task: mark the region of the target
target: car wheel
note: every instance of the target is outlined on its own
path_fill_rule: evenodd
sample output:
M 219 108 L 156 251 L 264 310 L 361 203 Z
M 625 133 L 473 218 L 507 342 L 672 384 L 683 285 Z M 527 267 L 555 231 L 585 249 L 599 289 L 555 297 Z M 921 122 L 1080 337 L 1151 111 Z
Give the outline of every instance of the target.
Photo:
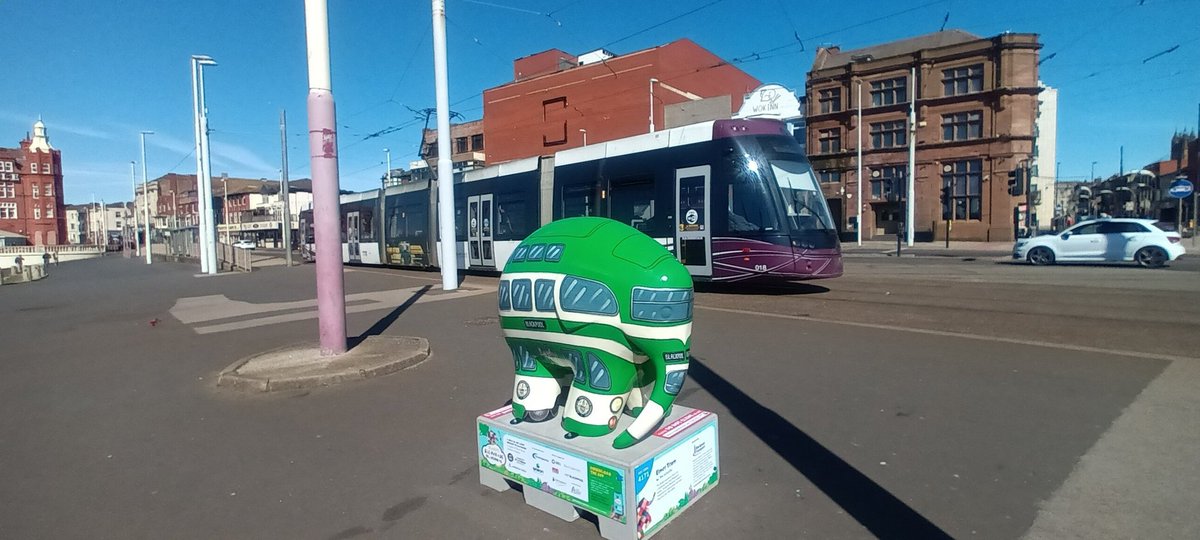
M 1028 260 L 1031 264 L 1041 266 L 1054 264 L 1055 260 L 1054 252 L 1050 249 L 1045 247 L 1036 247 L 1030 251 L 1027 257 Z
M 1140 265 L 1147 268 L 1159 268 L 1165 265 L 1168 258 L 1167 254 L 1162 248 L 1155 246 L 1148 246 L 1137 251 L 1135 255 L 1135 261 Z

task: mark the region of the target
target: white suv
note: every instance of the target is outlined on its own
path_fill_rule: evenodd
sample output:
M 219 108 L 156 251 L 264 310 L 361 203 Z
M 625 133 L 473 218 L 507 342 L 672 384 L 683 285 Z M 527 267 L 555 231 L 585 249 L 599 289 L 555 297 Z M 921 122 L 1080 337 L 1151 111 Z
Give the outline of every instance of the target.
M 1162 229 L 1152 219 L 1113 218 L 1080 223 L 1060 233 L 1018 240 L 1013 248 L 1012 259 L 1025 260 L 1035 265 L 1048 265 L 1057 262 L 1108 262 L 1135 261 L 1142 266 L 1153 268 L 1160 267 L 1184 254 L 1180 233 Z

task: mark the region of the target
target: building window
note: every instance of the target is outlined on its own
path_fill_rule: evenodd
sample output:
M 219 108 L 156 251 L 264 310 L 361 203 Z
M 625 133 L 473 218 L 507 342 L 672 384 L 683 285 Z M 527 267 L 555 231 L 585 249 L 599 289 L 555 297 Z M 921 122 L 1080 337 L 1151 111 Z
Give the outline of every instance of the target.
M 18 211 L 16 203 L 0 203 L 0 219 L 18 219 Z
M 871 140 L 872 148 L 886 148 L 903 146 L 907 144 L 906 129 L 906 120 L 890 121 L 870 124 Z
M 49 218 L 54 218 L 54 210 L 52 206 L 47 206 L 46 211 L 46 217 Z
M 13 162 L 9 161 L 0 162 L 0 171 L 7 172 L 13 172 Z
M 818 171 L 818 175 L 820 183 L 825 184 L 829 183 L 840 184 L 842 180 L 842 172 L 838 170 L 825 170 L 821 171 Z
M 43 173 L 46 174 L 51 174 L 53 170 L 52 165 L 51 163 L 44 163 L 42 166 Z
M 34 220 L 41 219 L 41 208 L 39 207 L 34 207 L 33 212 L 33 216 Z
M 482 151 L 484 148 L 484 143 L 483 134 L 476 134 L 471 136 L 471 147 L 473 151 Z
M 467 143 L 468 139 L 465 137 L 460 137 L 455 139 L 455 148 L 454 153 L 459 154 L 468 152 L 468 147 Z
M 944 141 L 958 141 L 982 138 L 982 111 L 967 112 L 948 114 L 942 116 L 943 138 Z
M 872 82 L 870 96 L 871 94 L 872 106 L 876 107 L 880 106 L 891 105 L 907 101 L 907 80 L 905 76 L 895 78 Z
M 38 163 L 34 162 L 35 163 L 31 163 L 31 170 L 30 172 L 34 174 L 38 173 Z
M 11 182 L 5 183 L 0 183 L 0 198 L 15 198 L 15 184 Z
M 976 64 L 974 65 L 943 70 L 943 74 L 944 96 L 953 96 L 979 92 L 983 89 L 983 64 Z
M 832 88 L 820 90 L 818 94 L 819 111 L 821 114 L 838 112 L 842 110 L 841 103 L 841 88 Z
M 870 182 L 872 199 L 901 200 L 906 198 L 905 180 L 907 175 L 906 166 L 902 165 L 892 165 L 873 170 Z
M 952 162 L 944 164 L 942 177 L 943 189 L 947 199 L 943 204 L 943 219 L 966 220 L 981 220 L 982 166 L 982 160 L 977 159 Z
M 33 198 L 38 198 L 39 196 L 39 185 L 35 183 L 31 183 L 31 194 Z
M 53 184 L 47 183 L 45 184 L 44 185 L 44 191 L 43 191 L 45 196 L 49 197 L 53 196 L 53 187 L 52 189 Z
M 839 128 L 819 130 L 819 153 L 832 153 L 841 151 L 841 131 Z

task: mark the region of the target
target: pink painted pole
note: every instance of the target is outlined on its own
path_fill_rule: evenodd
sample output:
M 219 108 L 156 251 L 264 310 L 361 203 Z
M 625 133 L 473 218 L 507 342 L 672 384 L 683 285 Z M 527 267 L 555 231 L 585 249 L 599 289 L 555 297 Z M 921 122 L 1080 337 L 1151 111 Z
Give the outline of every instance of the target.
M 310 167 L 312 174 L 314 232 L 316 247 L 316 279 L 320 349 L 323 356 L 343 355 L 347 349 L 343 267 L 341 257 L 340 208 L 340 193 L 338 171 L 335 105 L 331 87 L 326 0 L 306 0 L 305 5 L 308 52 L 309 91 L 307 101 L 310 157 Z

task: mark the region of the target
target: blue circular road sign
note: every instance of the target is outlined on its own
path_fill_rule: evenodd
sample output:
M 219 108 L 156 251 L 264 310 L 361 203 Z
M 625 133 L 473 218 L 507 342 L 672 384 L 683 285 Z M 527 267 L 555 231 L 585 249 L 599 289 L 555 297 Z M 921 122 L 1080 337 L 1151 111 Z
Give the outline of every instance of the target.
M 1190 196 L 1193 192 L 1194 188 L 1192 183 L 1185 179 L 1177 179 L 1171 183 L 1167 193 L 1172 197 L 1181 199 Z

